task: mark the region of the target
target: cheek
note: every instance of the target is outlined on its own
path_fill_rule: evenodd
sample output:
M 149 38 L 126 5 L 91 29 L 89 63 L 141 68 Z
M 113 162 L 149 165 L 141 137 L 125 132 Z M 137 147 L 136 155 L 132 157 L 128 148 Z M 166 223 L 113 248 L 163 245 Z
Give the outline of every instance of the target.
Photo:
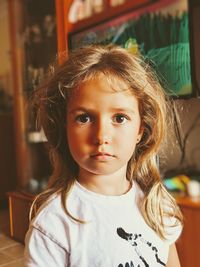
M 69 148 L 72 155 L 75 153 L 73 152 L 77 150 L 77 138 L 75 134 L 74 135 L 74 130 L 72 126 L 69 125 L 66 130 L 67 139 Z
M 74 160 L 78 163 L 79 159 L 81 157 L 81 153 L 80 146 L 81 148 L 80 144 L 80 140 L 78 143 L 78 141 L 75 137 L 71 135 L 72 136 L 68 137 L 68 144 L 70 152 Z
M 86 137 L 83 130 L 82 132 L 80 129 L 76 129 L 76 127 L 70 127 L 68 128 L 67 129 L 67 138 L 70 151 L 72 155 L 75 159 L 76 161 L 77 157 L 81 157 L 85 149 L 85 145 L 86 141 L 85 142 Z
M 129 126 L 121 131 L 120 134 L 123 139 L 122 140 L 126 142 L 130 142 L 131 143 L 136 141 L 139 135 L 140 129 L 139 125 L 129 125 Z
M 126 153 L 130 155 L 132 155 L 135 149 L 135 147 L 137 143 L 139 135 L 139 127 L 135 128 L 131 128 L 126 131 L 126 130 L 122 132 L 118 138 L 118 145 L 121 146 L 121 151 L 122 149 L 125 153 L 124 149 L 125 151 L 126 149 Z

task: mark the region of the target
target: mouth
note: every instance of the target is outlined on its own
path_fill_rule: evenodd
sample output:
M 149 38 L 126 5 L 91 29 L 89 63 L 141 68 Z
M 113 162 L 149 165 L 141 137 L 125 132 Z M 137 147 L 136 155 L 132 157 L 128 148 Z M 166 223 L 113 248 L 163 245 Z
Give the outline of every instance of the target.
M 96 160 L 103 161 L 107 161 L 113 159 L 115 156 L 111 154 L 104 152 L 99 152 L 95 154 L 92 154 L 90 157 Z

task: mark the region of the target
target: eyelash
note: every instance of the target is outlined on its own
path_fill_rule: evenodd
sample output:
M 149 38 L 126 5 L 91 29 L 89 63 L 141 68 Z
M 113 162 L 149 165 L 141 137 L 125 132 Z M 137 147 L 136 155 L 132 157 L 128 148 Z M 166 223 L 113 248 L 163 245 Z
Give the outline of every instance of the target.
M 80 123 L 83 124 L 88 123 L 86 122 L 81 121 L 82 119 L 89 118 L 91 122 L 91 116 L 87 114 L 83 113 L 84 114 L 80 114 L 75 117 L 75 121 Z
M 94 121 L 94 120 L 93 116 L 90 115 L 86 113 L 82 113 L 84 114 L 80 114 L 75 117 L 75 121 L 81 124 L 84 124 L 89 123 L 93 121 Z M 124 114 L 118 113 L 120 114 L 115 114 L 112 118 L 113 123 L 116 124 L 124 124 L 125 122 L 126 121 L 130 120 L 130 117 Z M 117 119 L 121 118 L 120 119 L 124 118 L 122 122 L 117 122 Z M 124 120 L 125 118 L 125 121 Z
M 120 114 L 115 114 L 113 119 L 122 118 L 123 118 L 123 121 L 125 119 L 127 121 L 131 119 L 127 116 L 128 115 L 122 114 L 118 113 Z M 125 122 L 124 121 L 121 123 L 120 123 L 115 120 L 116 121 L 112 120 L 118 124 L 124 124 Z

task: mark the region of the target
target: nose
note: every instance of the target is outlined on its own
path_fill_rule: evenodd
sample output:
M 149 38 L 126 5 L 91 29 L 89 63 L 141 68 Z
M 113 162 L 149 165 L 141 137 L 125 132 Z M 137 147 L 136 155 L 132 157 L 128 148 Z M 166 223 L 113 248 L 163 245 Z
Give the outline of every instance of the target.
M 94 141 L 95 145 L 99 145 L 108 144 L 111 142 L 111 133 L 110 129 L 109 124 L 105 119 L 100 119 L 96 122 L 95 126 L 94 137 Z

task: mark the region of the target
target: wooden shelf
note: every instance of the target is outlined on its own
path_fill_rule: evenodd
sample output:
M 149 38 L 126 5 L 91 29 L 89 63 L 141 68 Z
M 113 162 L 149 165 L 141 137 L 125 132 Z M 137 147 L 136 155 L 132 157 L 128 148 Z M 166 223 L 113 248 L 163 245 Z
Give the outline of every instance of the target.
M 126 13 L 135 9 L 140 8 L 145 4 L 152 2 L 149 0 L 133 0 L 135 1 L 129 0 L 128 2 L 127 0 L 124 4 L 113 7 L 108 5 L 105 6 L 106 10 L 103 11 L 99 13 L 97 13 L 86 19 L 81 20 L 76 23 L 70 25 L 71 32 L 77 32 L 87 28 L 95 25 L 99 23 L 110 19 L 115 17 L 120 14 L 121 15 L 123 15 L 123 13 Z
M 95 14 L 85 19 L 83 19 L 75 23 L 70 23 L 68 20 L 68 15 L 72 1 L 72 0 L 67 1 L 61 0 L 56 0 L 57 6 L 57 16 L 60 15 L 57 18 L 58 32 L 58 47 L 60 48 L 59 53 L 68 52 L 68 37 L 69 33 L 73 33 L 81 31 L 88 28 L 89 27 L 96 25 L 105 21 L 113 18 L 119 15 L 123 15 L 123 14 L 138 8 L 142 8 L 145 5 L 150 4 L 154 1 L 150 0 L 126 0 L 123 4 L 116 6 L 113 7 L 109 5 L 109 0 L 104 0 L 104 7 L 103 11 L 99 13 L 95 13 Z M 63 7 L 63 11 L 61 10 L 61 6 Z M 60 22 L 63 21 L 63 24 Z M 64 24 L 64 28 L 63 30 L 63 26 Z M 64 31 L 64 35 L 63 37 L 63 33 Z M 60 32 L 62 35 L 59 34 Z
M 181 235 L 179 240 L 177 242 L 177 248 L 179 256 L 181 263 L 181 267 L 188 267 L 193 266 L 195 267 L 200 266 L 200 257 L 199 253 L 200 249 L 200 245 L 198 241 L 200 240 L 200 233 L 199 229 L 200 225 L 200 198 L 180 197 L 176 197 L 177 202 L 180 207 L 183 214 L 184 220 L 184 224 L 183 231 Z
M 200 210 L 200 197 L 195 198 L 187 197 L 177 197 L 176 200 L 179 206 L 182 207 L 195 208 Z

